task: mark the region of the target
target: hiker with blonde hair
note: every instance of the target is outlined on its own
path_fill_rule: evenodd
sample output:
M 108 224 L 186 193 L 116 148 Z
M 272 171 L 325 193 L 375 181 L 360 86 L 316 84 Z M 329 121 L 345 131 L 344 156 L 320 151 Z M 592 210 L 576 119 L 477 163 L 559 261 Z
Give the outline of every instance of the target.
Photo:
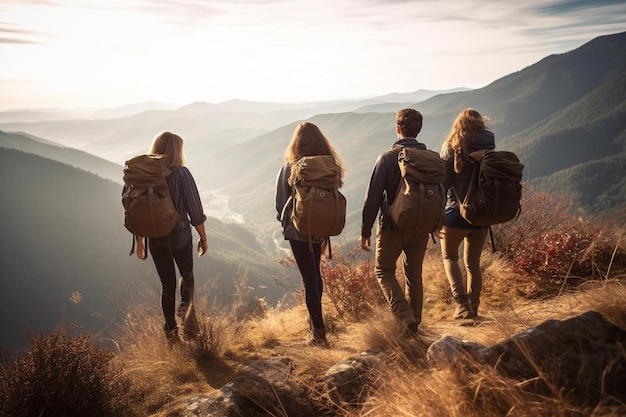
M 148 238 L 148 247 L 162 284 L 161 304 L 165 320 L 164 329 L 167 339 L 172 343 L 179 341 L 178 327 L 176 319 L 176 312 L 177 266 L 181 276 L 180 289 L 181 300 L 177 312 L 183 323 L 185 338 L 195 338 L 199 330 L 193 305 L 194 284 L 193 263 L 193 248 L 191 225 L 193 225 L 199 236 L 197 250 L 200 256 L 204 255 L 208 248 L 204 223 L 206 219 L 197 187 L 194 179 L 188 168 L 184 166 L 183 139 L 179 135 L 166 131 L 156 136 L 148 153 L 164 155 L 164 165 L 172 171 L 165 177 L 174 205 L 181 218 L 168 236 Z M 145 260 L 148 254 L 142 236 L 136 236 L 138 258 Z
M 484 149 L 495 150 L 495 135 L 485 127 L 487 119 L 474 109 L 468 108 L 459 113 L 441 149 L 441 156 L 446 162 L 444 185 L 448 193 L 445 222 L 439 234 L 441 238 L 441 247 L 444 267 L 455 304 L 453 319 L 471 319 L 477 317 L 482 287 L 482 274 L 480 268 L 481 255 L 488 233 L 488 227 L 472 225 L 463 218 L 460 212 L 460 205 L 467 193 L 472 176 L 473 168 L 468 155 L 475 151 Z M 459 250 L 462 243 L 464 247 L 463 257 L 466 273 L 466 283 L 464 283 L 462 271 L 459 264 Z

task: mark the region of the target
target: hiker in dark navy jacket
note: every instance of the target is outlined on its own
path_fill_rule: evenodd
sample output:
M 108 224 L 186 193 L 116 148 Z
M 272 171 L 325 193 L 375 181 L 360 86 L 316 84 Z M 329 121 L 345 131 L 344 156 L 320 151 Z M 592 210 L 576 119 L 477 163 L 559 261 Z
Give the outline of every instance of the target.
M 184 166 L 183 139 L 172 132 L 162 132 L 154 140 L 149 153 L 166 155 L 166 166 L 171 169 L 171 174 L 166 177 L 173 203 L 182 218 L 168 236 L 149 239 L 149 248 L 162 284 L 161 304 L 165 320 L 164 329 L 169 342 L 177 342 L 179 338 L 176 317 L 176 288 L 177 284 L 176 265 L 181 276 L 180 285 L 181 301 L 177 312 L 183 323 L 185 336 L 190 339 L 197 335 L 198 327 L 193 306 L 194 279 L 193 268 L 193 247 L 191 225 L 195 228 L 199 236 L 197 247 L 200 256 L 204 255 L 208 248 L 204 223 L 206 219 L 197 187 L 194 179 L 188 168 Z M 137 256 L 141 259 L 146 259 L 147 254 L 142 237 L 137 236 Z
M 285 162 L 278 174 L 276 184 L 275 206 L 277 214 L 276 219 L 281 222 L 284 239 L 289 241 L 295 260 L 302 277 L 305 293 L 305 298 L 310 320 L 310 344 L 316 346 L 327 346 L 326 332 L 322 312 L 322 301 L 323 285 L 320 268 L 320 263 L 323 239 L 312 237 L 299 233 L 291 222 L 290 215 L 292 208 L 292 186 L 295 182 L 295 171 L 294 166 L 303 156 L 332 155 L 340 169 L 340 176 L 342 180 L 344 172 L 341 160 L 330 142 L 315 124 L 308 122 L 301 122 L 296 128 L 284 156 Z M 313 251 L 309 250 L 311 242 Z M 343 183 L 341 179 L 339 186 Z
M 420 234 L 410 233 L 402 230 L 393 223 L 387 211 L 394 200 L 401 178 L 401 174 L 398 162 L 398 154 L 389 150 L 380 155 L 376 161 L 365 197 L 362 214 L 361 246 L 364 251 L 371 251 L 371 233 L 378 213 L 380 213 L 376 234 L 375 272 L 382 291 L 390 305 L 393 315 L 403 326 L 406 334 L 413 335 L 417 332 L 421 320 L 423 300 L 422 267 L 429 237 L 428 233 Z M 426 150 L 425 144 L 418 142 L 416 138 L 422 127 L 422 116 L 416 109 L 402 109 L 396 113 L 396 132 L 397 140 L 392 147 L 415 147 Z M 403 255 L 405 290 L 401 288 L 396 278 L 396 263 L 401 254 Z
M 489 228 L 471 225 L 461 216 L 457 196 L 462 202 L 467 193 L 473 169 L 469 160 L 469 154 L 475 151 L 484 149 L 495 150 L 494 134 L 485 127 L 486 118 L 474 109 L 464 109 L 457 117 L 447 138 L 443 144 L 441 154 L 446 163 L 446 173 L 443 186 L 448 190 L 448 200 L 444 227 L 440 232 L 443 261 L 446 274 L 455 304 L 454 319 L 471 319 L 477 316 L 482 286 L 482 274 L 480 268 L 480 259 Z M 459 263 L 459 249 L 462 242 L 464 246 L 464 261 L 466 272 L 466 283 L 463 282 L 463 276 Z

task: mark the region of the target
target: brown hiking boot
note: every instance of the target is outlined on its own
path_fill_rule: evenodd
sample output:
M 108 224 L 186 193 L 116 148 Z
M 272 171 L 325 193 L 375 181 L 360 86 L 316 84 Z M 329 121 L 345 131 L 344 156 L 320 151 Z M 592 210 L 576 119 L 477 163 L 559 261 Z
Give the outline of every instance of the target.
M 476 314 L 473 309 L 471 304 L 469 300 L 464 302 L 457 304 L 453 315 L 453 319 L 472 319 L 476 317 Z

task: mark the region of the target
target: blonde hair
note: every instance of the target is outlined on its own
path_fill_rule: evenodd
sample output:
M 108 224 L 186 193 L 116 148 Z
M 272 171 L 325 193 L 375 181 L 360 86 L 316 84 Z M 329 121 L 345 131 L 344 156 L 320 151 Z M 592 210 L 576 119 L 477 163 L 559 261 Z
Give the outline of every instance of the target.
M 165 155 L 164 161 L 167 167 L 170 168 L 176 166 L 184 166 L 183 142 L 184 142 L 181 136 L 168 131 L 164 131 L 157 135 L 154 139 L 149 152 L 152 154 L 160 154 Z
M 441 155 L 444 160 L 454 156 L 454 171 L 459 174 L 463 169 L 463 160 L 467 158 L 468 152 L 468 138 L 485 130 L 485 123 L 488 119 L 484 117 L 476 110 L 469 108 L 459 113 L 454 123 L 448 136 L 442 146 Z
M 326 155 L 332 155 L 340 169 L 340 178 L 343 179 L 344 173 L 343 165 L 341 159 L 329 141 L 315 124 L 308 122 L 301 122 L 296 127 L 289 145 L 286 150 L 284 157 L 285 161 L 291 164 L 292 168 L 290 177 L 288 181 L 290 185 L 294 184 L 296 171 L 293 167 L 298 160 L 305 156 Z M 342 180 L 340 185 L 344 185 Z

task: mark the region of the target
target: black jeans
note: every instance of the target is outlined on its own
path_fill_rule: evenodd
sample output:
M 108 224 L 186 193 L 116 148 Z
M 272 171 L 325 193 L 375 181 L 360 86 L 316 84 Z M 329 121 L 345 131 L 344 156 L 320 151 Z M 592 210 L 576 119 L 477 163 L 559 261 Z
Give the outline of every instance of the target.
M 176 281 L 177 279 L 175 263 L 182 277 L 180 285 L 181 297 L 181 302 L 191 302 L 193 297 L 194 282 L 193 267 L 193 246 L 191 237 L 189 237 L 187 243 L 178 248 L 173 247 L 170 236 L 162 238 L 149 239 L 150 251 L 162 284 L 161 304 L 165 320 L 165 330 L 171 330 L 177 327 L 175 315 Z
M 309 242 L 293 240 L 289 240 L 295 260 L 297 264 L 302 277 L 305 291 L 305 298 L 307 307 L 310 317 L 310 321 L 313 328 L 318 329 L 324 329 L 321 301 L 323 289 L 323 283 L 320 270 L 321 243 L 313 243 L 313 252 L 310 251 Z

